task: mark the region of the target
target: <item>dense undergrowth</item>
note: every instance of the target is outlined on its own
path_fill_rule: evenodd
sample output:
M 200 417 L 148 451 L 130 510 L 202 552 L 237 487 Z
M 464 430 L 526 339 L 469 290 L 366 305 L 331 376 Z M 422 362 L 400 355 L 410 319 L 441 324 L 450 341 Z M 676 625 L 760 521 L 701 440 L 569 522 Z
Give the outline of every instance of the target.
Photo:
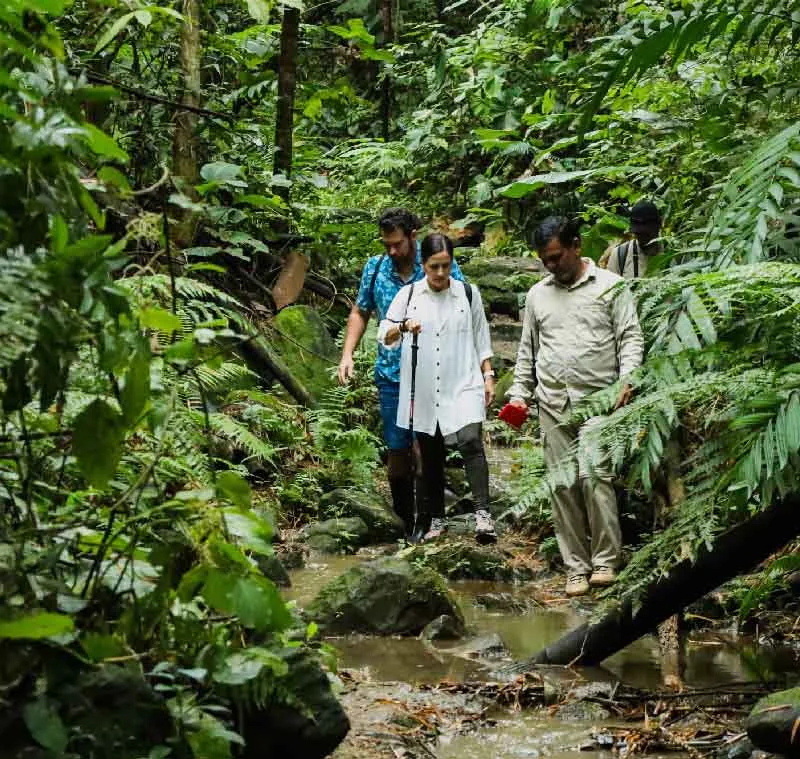
M 159 683 L 171 709 L 170 729 L 150 756 L 226 757 L 238 748 L 241 709 L 294 698 L 283 686 L 289 653 L 300 648 L 331 658 L 262 570 L 279 524 L 312 519 L 320 496 L 336 486 L 371 486 L 380 459 L 368 347 L 359 357 L 359 383 L 327 391 L 309 413 L 243 360 L 241 347 L 269 340 L 271 286 L 287 251 L 286 230 L 303 233 L 311 269 L 331 295 L 303 296 L 334 326 L 343 322 L 342 295 L 352 291 L 367 255 L 379 251 L 373 221 L 383 206 L 405 204 L 451 232 L 476 224 L 486 233 L 481 255 L 529 255 L 528 234 L 539 219 L 555 211 L 584 218 L 584 250 L 595 258 L 626 226 L 623 209 L 641 195 L 653 196 L 666 213 L 666 255 L 636 287 L 648 347 L 634 402 L 598 426 L 592 466 L 606 452 L 628 488 L 647 500 L 668 473 L 675 484 L 660 526 L 635 551 L 616 592 L 634 593 L 730 526 L 797 488 L 800 415 L 797 324 L 800 142 L 796 2 L 568 2 L 560 0 L 394 4 L 388 28 L 375 0 L 355 0 L 303 9 L 298 50 L 291 178 L 274 168 L 281 19 L 298 1 L 194 2 L 11 0 L 0 9 L 0 497 L 0 700 L 51 756 L 85 755 L 85 737 L 63 719 L 62 684 L 75 670 L 110 661 L 125 662 Z M 538 450 L 523 459 L 516 517 L 531 528 L 542 525 L 551 480 L 543 480 Z M 743 594 L 744 612 L 754 608 L 798 566 L 791 552 L 766 569 L 763 581 Z M 589 400 L 576 416 L 610 412 L 614 388 Z

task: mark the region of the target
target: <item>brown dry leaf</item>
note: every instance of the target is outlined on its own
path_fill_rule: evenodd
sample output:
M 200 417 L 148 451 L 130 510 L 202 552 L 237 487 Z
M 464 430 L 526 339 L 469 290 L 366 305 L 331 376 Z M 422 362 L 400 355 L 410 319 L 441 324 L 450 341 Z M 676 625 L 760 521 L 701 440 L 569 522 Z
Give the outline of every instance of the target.
M 796 734 L 800 725 L 800 717 L 795 719 L 792 728 L 790 738 L 790 744 L 794 744 Z

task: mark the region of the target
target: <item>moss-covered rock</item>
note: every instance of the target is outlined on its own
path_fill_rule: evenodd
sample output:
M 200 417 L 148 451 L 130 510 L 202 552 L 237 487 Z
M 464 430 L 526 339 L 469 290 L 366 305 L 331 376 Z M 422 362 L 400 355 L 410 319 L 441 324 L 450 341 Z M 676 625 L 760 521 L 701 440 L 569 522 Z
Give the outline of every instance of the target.
M 319 505 L 320 516 L 324 518 L 355 517 L 362 519 L 368 528 L 369 540 L 376 542 L 393 541 L 403 536 L 404 528 L 402 520 L 388 505 L 379 494 L 347 488 L 338 488 L 323 496 Z
M 313 308 L 303 305 L 295 305 L 284 308 L 278 313 L 273 322 L 275 329 L 271 335 L 271 343 L 273 348 L 283 360 L 291 372 L 309 392 L 314 399 L 318 401 L 324 393 L 335 384 L 330 368 L 338 362 L 338 353 L 334 341 L 320 316 Z
M 303 530 L 303 534 L 309 547 L 322 553 L 353 553 L 360 547 L 367 544 L 369 539 L 369 531 L 366 523 L 359 517 L 348 517 L 331 519 L 309 525 Z
M 397 558 L 387 557 L 353 567 L 324 586 L 316 597 L 306 609 L 306 616 L 316 622 L 327 633 L 340 634 L 354 632 L 382 635 L 418 635 L 427 624 L 441 615 L 451 615 L 463 623 L 463 616 L 444 579 L 431 569 L 415 565 Z
M 516 316 L 527 292 L 534 284 L 542 278 L 542 267 L 538 258 L 515 258 L 497 257 L 473 259 L 463 266 L 463 271 L 469 281 L 479 289 L 484 302 L 492 313 L 504 314 Z
M 274 554 L 264 555 L 259 554 L 256 558 L 256 562 L 263 575 L 271 580 L 277 585 L 281 587 L 291 587 L 291 582 L 287 570 L 278 556 Z
M 306 649 L 290 649 L 285 654 L 289 667 L 288 675 L 281 679 L 279 693 L 288 693 L 288 698 L 265 705 L 261 708 L 247 710 L 243 718 L 242 733 L 246 744 L 242 754 L 245 759 L 261 759 L 265 757 L 278 756 L 288 759 L 321 759 L 331 753 L 347 735 L 350 725 L 347 715 L 333 693 L 328 678 L 316 658 Z
M 451 580 L 474 579 L 498 581 L 510 581 L 527 578 L 528 574 L 510 565 L 510 556 L 496 546 L 480 546 L 471 538 L 464 540 L 447 540 L 425 545 L 415 545 L 402 550 L 397 556 L 420 566 L 428 567 Z
M 800 758 L 800 743 L 796 741 L 795 726 L 800 718 L 800 687 L 774 693 L 759 700 L 753 708 L 746 722 L 746 728 L 748 736 L 755 746 L 765 751 L 780 754 L 787 757 Z
M 426 625 L 419 636 L 420 640 L 426 641 L 443 640 L 455 640 L 463 637 L 466 631 L 463 621 L 450 615 L 441 615 Z

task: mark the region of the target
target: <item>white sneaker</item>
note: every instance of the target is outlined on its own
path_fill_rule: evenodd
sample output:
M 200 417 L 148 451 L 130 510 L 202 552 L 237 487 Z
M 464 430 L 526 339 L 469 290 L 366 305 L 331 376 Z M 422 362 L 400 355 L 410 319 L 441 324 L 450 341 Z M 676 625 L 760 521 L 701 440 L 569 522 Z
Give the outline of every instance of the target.
M 444 518 L 434 517 L 431 522 L 430 528 L 423 537 L 423 542 L 427 542 L 439 538 L 446 530 L 446 521 Z
M 476 540 L 480 543 L 491 543 L 496 542 L 497 536 L 493 520 L 489 512 L 483 508 L 475 511 L 476 524 L 475 529 Z

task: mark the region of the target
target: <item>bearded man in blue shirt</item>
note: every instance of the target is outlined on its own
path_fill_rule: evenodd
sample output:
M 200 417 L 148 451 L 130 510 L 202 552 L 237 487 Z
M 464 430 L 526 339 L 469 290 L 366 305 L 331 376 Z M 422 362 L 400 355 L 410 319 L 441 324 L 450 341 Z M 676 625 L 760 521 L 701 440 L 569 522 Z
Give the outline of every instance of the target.
M 417 241 L 417 233 L 421 225 L 419 218 L 405 208 L 388 208 L 380 217 L 378 225 L 385 253 L 371 257 L 364 268 L 357 298 L 348 318 L 342 357 L 339 366 L 338 375 L 340 383 L 345 384 L 354 373 L 353 355 L 363 335 L 374 311 L 379 322 L 384 319 L 391 303 L 398 292 L 405 285 L 425 278 Z M 388 451 L 387 470 L 394 510 L 404 522 L 407 538 L 412 536 L 415 521 L 414 478 L 411 452 L 412 440 L 408 430 L 397 426 L 397 414 L 400 390 L 400 351 L 392 351 L 379 344 L 374 376 L 378 390 L 384 439 Z M 463 282 L 463 276 L 454 260 L 450 276 Z

